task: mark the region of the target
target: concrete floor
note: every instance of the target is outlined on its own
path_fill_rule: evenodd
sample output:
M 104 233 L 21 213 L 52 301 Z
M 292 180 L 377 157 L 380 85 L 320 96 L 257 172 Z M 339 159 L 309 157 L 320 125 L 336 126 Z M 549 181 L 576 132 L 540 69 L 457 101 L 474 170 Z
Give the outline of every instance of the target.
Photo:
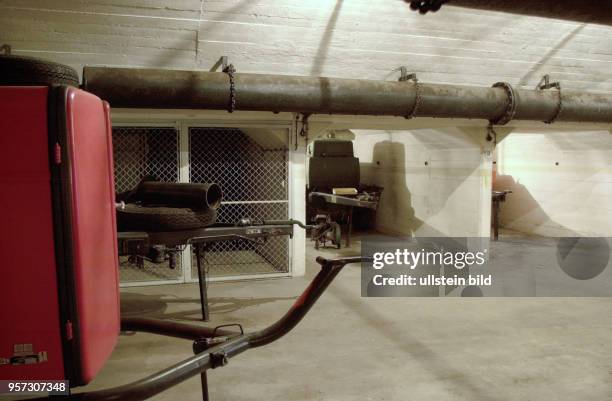
M 247 352 L 231 360 L 228 366 L 209 372 L 211 399 L 220 401 L 273 400 L 433 400 L 437 401 L 524 400 L 612 401 L 612 298 L 360 298 L 360 269 L 356 266 L 347 266 L 302 323 L 287 336 L 268 346 Z M 328 256 L 357 254 L 360 246 L 358 240 L 351 249 L 314 251 L 309 243 L 307 277 L 301 278 L 211 284 L 209 288 L 212 311 L 211 326 L 239 321 L 247 330 L 262 328 L 282 315 L 318 269 L 313 260 L 318 253 Z M 90 389 L 116 385 L 140 378 L 190 355 L 191 342 L 140 333 L 121 336 L 115 352 Z M 196 322 L 199 315 L 198 292 L 195 284 L 122 289 L 122 308 L 125 315 L 164 317 Z M 194 378 L 154 398 L 158 400 L 201 400 L 199 378 Z M 503 241 L 496 245 L 501 253 L 506 246 Z

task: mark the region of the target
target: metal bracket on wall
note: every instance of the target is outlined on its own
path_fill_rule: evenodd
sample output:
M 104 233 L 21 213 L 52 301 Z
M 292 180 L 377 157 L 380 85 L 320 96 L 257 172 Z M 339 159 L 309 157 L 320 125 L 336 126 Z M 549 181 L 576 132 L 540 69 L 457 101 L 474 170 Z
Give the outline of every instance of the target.
M 559 90 L 561 89 L 560 82 L 556 81 L 557 82 L 550 82 L 550 76 L 546 73 L 541 79 L 539 83 L 537 84 L 536 89 L 542 90 L 547 89 L 555 88 Z
M 394 71 L 398 71 L 400 72 L 400 76 L 398 80 L 399 81 L 401 82 L 410 80 L 414 81 L 418 81 L 417 77 L 415 73 L 408 74 L 408 72 L 407 67 L 403 66 L 401 66 L 396 69 L 392 70 Z
M 211 67 L 210 72 L 216 72 L 220 66 L 222 71 L 223 71 L 227 69 L 229 64 L 228 61 L 228 56 L 221 56 L 213 66 Z
M 473 139 L 476 144 L 478 144 L 483 152 L 493 152 L 504 139 L 514 131 L 514 127 L 502 126 L 496 126 L 489 124 L 483 127 L 480 126 L 457 128 L 461 131 L 465 133 Z
M 511 131 L 507 128 L 503 127 L 496 127 L 489 125 L 485 126 L 475 125 L 473 126 L 457 127 L 458 130 L 465 134 L 465 136 L 470 138 L 471 145 L 480 148 L 481 154 L 492 154 L 498 144 L 504 136 L 506 132 Z M 432 165 L 430 160 L 427 165 Z M 498 128 L 501 132 L 497 132 Z

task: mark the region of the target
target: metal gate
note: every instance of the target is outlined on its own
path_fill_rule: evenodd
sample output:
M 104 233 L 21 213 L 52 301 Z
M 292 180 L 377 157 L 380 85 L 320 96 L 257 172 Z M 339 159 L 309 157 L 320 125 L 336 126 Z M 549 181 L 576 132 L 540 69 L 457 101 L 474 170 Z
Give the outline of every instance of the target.
M 221 185 L 224 195 L 224 200 L 219 210 L 218 222 L 234 223 L 243 218 L 260 219 L 287 219 L 289 215 L 288 180 L 288 161 L 287 134 L 286 129 L 279 133 L 254 129 L 189 127 L 190 182 L 214 182 Z M 273 237 L 263 244 L 256 244 L 243 240 L 226 241 L 215 243 L 207 250 L 204 265 L 211 277 L 230 277 L 276 273 L 287 273 L 289 269 L 289 239 L 285 237 Z M 192 255 L 192 277 L 197 277 L 195 259 Z
M 240 218 L 265 219 L 285 219 L 289 217 L 288 162 L 288 130 L 190 127 L 184 123 L 181 130 L 173 126 L 113 126 L 113 140 L 115 167 L 115 184 L 117 193 L 133 189 L 145 175 L 152 175 L 159 181 L 184 182 L 215 182 L 221 185 L 224 193 L 224 200 L 218 214 L 218 222 L 236 223 Z M 241 240 L 220 242 L 212 245 L 207 251 L 204 265 L 210 277 L 223 279 L 240 278 L 274 274 L 287 274 L 290 270 L 290 245 L 288 237 L 274 237 L 260 245 Z M 145 262 L 144 267 L 139 267 L 127 257 L 120 257 L 120 275 L 122 285 L 163 284 L 197 280 L 195 257 L 187 252 L 177 257 L 175 269 L 170 269 L 170 263 L 156 264 Z M 189 164 L 185 170 L 187 158 L 180 159 L 181 155 L 188 155 Z M 191 269 L 182 268 L 191 265 Z
M 115 188 L 117 193 L 133 189 L 144 176 L 150 175 L 161 181 L 178 182 L 179 131 L 173 127 L 113 127 L 113 145 L 115 172 Z M 170 269 L 170 263 L 155 264 L 145 261 L 144 266 L 140 267 L 126 256 L 121 256 L 119 260 L 120 279 L 122 283 L 147 282 L 154 282 L 183 281 L 183 270 L 181 260 L 177 257 L 175 269 Z

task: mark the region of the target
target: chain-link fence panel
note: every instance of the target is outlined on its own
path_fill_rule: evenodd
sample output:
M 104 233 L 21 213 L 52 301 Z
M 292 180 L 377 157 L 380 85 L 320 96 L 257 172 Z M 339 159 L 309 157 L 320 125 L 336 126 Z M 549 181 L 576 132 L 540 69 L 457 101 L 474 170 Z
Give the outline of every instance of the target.
M 115 189 L 117 193 L 131 190 L 146 176 L 153 176 L 156 180 L 168 182 L 178 182 L 178 176 L 179 132 L 173 127 L 113 127 L 113 141 L 115 176 Z M 150 282 L 182 279 L 183 275 L 180 253 L 172 255 L 167 255 L 167 259 L 173 257 L 175 263 L 170 264 L 168 260 L 159 264 L 127 257 L 120 257 L 120 279 L 122 283 L 135 282 Z
M 288 150 L 286 144 L 286 135 L 282 138 L 280 133 L 226 128 L 202 128 L 194 127 L 189 129 L 190 151 L 190 182 L 214 182 L 221 185 L 224 195 L 224 200 L 219 210 L 218 222 L 234 223 L 243 218 L 260 219 L 288 219 Z M 211 276 L 233 276 L 289 272 L 289 239 L 285 237 L 273 237 L 261 245 L 241 240 L 217 242 L 211 245 L 205 255 L 204 266 Z M 195 255 L 192 255 L 192 277 L 197 277 Z M 273 141 L 275 135 L 283 140 Z

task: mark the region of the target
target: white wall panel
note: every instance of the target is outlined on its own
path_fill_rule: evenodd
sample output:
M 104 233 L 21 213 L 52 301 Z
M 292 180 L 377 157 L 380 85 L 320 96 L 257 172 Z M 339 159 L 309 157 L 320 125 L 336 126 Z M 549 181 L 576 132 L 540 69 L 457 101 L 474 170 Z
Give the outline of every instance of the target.
M 515 132 L 502 141 L 497 150 L 497 176 L 495 187 L 500 190 L 509 189 L 513 191 L 501 208 L 501 226 L 521 231 L 550 236 L 586 235 L 605 236 L 612 236 L 612 134 L 608 131 L 543 133 Z
M 491 173 L 490 157 L 485 158 L 481 144 L 465 131 L 449 128 L 445 129 L 426 129 L 407 131 L 373 131 L 355 130 L 355 151 L 360 160 L 363 183 L 378 185 L 384 187 L 383 193 L 377 214 L 377 227 L 380 231 L 395 234 L 423 236 L 489 237 Z

